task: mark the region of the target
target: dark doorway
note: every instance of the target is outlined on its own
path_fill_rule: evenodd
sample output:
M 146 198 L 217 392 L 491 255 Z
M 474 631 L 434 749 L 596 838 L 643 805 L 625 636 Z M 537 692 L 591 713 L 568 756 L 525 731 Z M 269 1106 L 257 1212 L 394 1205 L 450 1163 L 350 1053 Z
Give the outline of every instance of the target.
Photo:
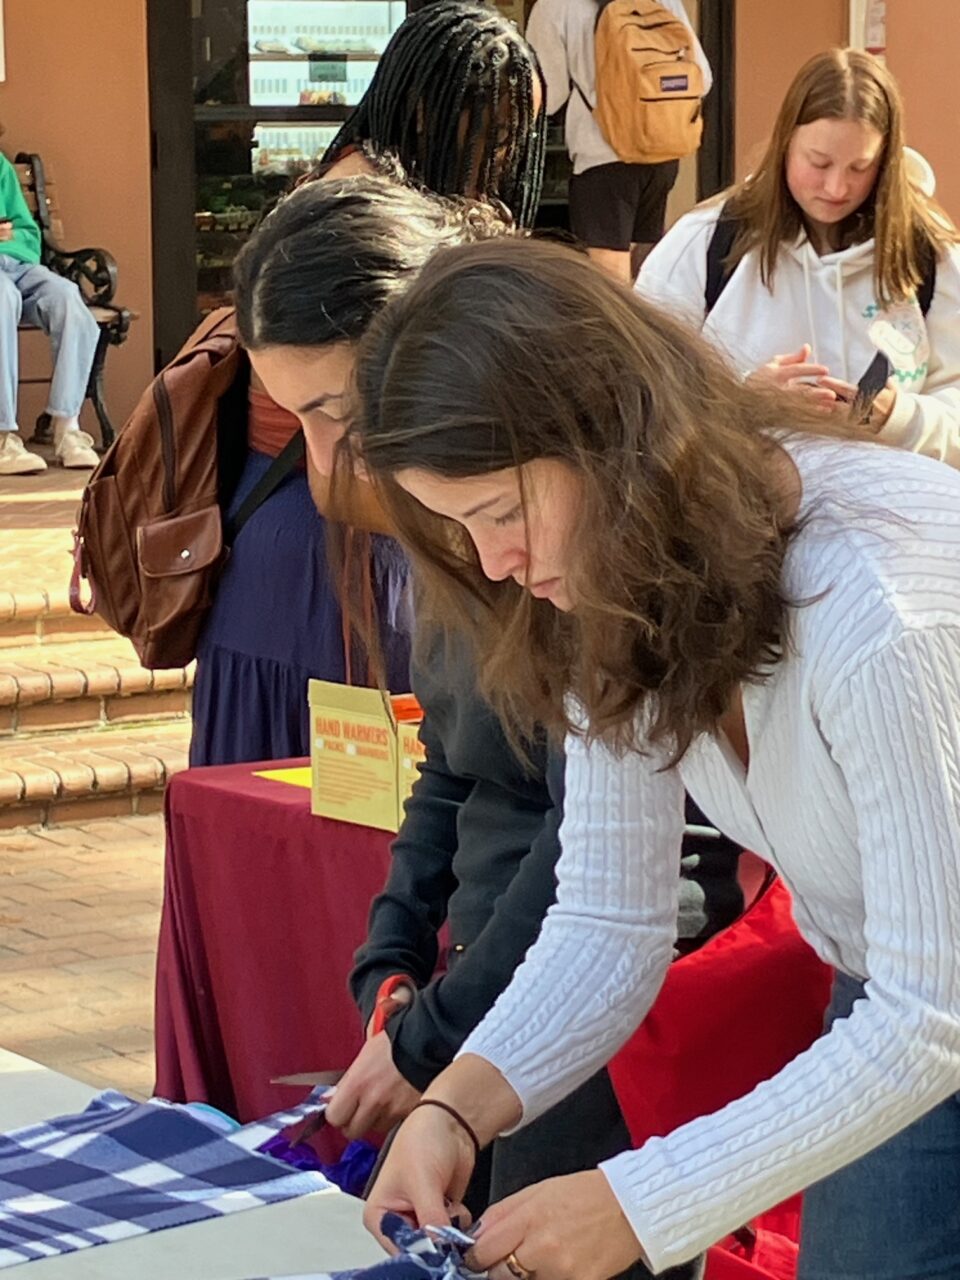
M 152 174 L 152 231 L 154 303 L 154 360 L 156 372 L 170 361 L 195 326 L 195 255 L 193 229 L 195 204 L 194 185 L 192 0 L 148 0 L 147 8 Z
M 735 0 L 700 0 L 699 23 L 700 40 L 713 72 L 713 89 L 704 102 L 704 140 L 698 155 L 698 197 L 705 200 L 734 181 L 735 157 L 735 90 L 736 86 L 735 47 Z

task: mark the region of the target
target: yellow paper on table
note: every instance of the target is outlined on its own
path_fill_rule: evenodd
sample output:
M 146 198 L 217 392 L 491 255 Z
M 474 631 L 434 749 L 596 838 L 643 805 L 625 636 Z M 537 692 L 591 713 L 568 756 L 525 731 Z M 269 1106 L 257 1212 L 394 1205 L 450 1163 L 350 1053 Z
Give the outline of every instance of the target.
M 422 755 L 413 715 L 420 715 L 408 695 L 394 699 L 375 689 L 357 688 L 312 679 L 309 684 L 311 734 L 312 812 L 316 815 L 396 832 L 403 817 L 403 804 L 417 775 L 415 762 Z
M 289 768 L 254 772 L 254 776 L 284 783 L 308 789 L 312 788 L 312 771 L 310 766 L 300 766 Z

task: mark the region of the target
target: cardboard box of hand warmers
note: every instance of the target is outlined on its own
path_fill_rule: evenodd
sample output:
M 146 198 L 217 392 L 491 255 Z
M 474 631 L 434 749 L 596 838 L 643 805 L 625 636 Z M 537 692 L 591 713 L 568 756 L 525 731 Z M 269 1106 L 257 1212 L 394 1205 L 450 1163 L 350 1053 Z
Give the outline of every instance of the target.
M 312 679 L 309 684 L 311 735 L 311 807 L 313 814 L 394 832 L 402 821 L 404 804 L 418 775 L 417 765 L 425 755 L 417 733 L 423 714 L 413 695 L 386 695 L 379 690 L 346 686 Z

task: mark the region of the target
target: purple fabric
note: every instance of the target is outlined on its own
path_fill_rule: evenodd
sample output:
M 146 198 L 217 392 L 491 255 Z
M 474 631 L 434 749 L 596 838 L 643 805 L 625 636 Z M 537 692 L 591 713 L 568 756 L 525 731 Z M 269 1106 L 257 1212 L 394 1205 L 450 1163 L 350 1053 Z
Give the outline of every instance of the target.
M 370 1143 L 362 1140 L 350 1142 L 339 1159 L 332 1163 L 324 1162 L 309 1143 L 301 1142 L 292 1145 L 282 1134 L 278 1134 L 260 1148 L 263 1153 L 289 1164 L 300 1170 L 319 1172 L 345 1192 L 356 1197 L 361 1197 L 375 1165 L 379 1150 Z

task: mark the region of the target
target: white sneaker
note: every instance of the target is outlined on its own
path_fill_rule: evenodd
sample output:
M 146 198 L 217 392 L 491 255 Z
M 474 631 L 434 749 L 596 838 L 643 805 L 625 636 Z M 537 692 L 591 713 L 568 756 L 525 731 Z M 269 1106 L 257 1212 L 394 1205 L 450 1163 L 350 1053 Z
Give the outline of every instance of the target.
M 42 472 L 47 469 L 47 463 L 42 457 L 27 451 L 19 435 L 13 431 L 2 431 L 0 435 L 0 475 L 22 475 Z
M 55 447 L 55 458 L 64 468 L 79 469 L 94 469 L 99 463 L 99 457 L 94 448 L 93 438 L 87 433 L 81 430 L 65 430 Z

